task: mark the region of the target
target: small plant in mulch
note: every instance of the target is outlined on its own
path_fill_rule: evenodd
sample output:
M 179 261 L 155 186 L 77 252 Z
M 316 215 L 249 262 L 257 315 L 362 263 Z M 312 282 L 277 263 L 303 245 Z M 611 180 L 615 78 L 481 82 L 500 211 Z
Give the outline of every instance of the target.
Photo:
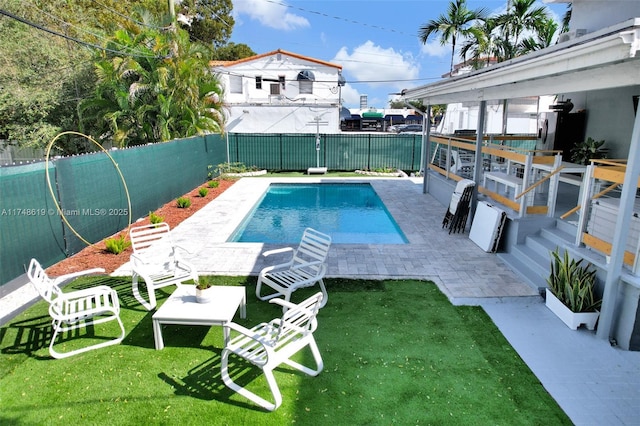
M 217 188 L 219 186 L 220 182 L 217 180 L 211 180 L 208 182 L 208 186 L 211 188 Z
M 150 212 L 149 215 L 149 219 L 151 224 L 156 224 L 161 223 L 164 221 L 164 217 L 160 216 L 153 212 Z
M 208 189 L 203 187 L 199 189 L 198 193 L 200 197 L 206 197 L 206 196 L 208 193 Z
M 125 236 L 121 235 L 119 237 L 115 237 L 106 239 L 105 244 L 107 252 L 109 252 L 117 255 L 121 253 L 127 249 L 131 245 L 130 241 L 126 240 Z
M 178 208 L 187 208 L 191 206 L 191 202 L 189 198 L 185 197 L 179 197 L 176 201 Z

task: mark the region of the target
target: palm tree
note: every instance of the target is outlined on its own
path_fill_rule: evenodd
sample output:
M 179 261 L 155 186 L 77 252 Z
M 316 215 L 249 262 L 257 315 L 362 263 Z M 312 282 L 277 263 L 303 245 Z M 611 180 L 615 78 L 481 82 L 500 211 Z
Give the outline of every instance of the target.
M 518 46 L 520 42 L 520 38 L 525 30 L 537 31 L 548 20 L 546 7 L 534 7 L 535 0 L 508 0 L 507 11 L 496 18 L 499 28 L 502 32 L 504 42 L 502 48 L 505 56 L 504 59 L 510 59 L 514 57 L 518 54 Z
M 557 22 L 550 18 L 543 21 L 537 30 L 535 36 L 531 36 L 523 39 L 518 47 L 518 54 L 522 55 L 551 46 L 559 26 Z
M 488 18 L 475 25 L 476 29 L 464 42 L 460 50 L 460 54 L 465 62 L 468 56 L 472 60 L 473 68 L 478 70 L 490 62 L 492 57 L 498 57 L 498 47 L 500 40 L 494 31 L 497 25 L 496 19 Z
M 103 53 L 95 65 L 98 82 L 94 95 L 82 102 L 79 109 L 83 124 L 90 129 L 90 133 L 98 137 L 109 137 L 119 147 L 157 142 L 215 132 L 222 132 L 224 123 L 222 96 L 223 91 L 218 78 L 209 71 L 208 62 L 211 55 L 209 48 L 199 43 L 192 43 L 187 32 L 180 29 L 165 32 L 157 26 L 153 27 L 132 26 L 116 31 L 107 47 L 109 53 Z M 119 49 L 123 54 L 112 53 Z
M 450 69 L 452 73 L 456 45 L 458 38 L 468 36 L 478 30 L 473 26 L 474 21 L 485 19 L 486 12 L 484 8 L 478 9 L 472 11 L 466 8 L 466 0 L 456 0 L 450 3 L 446 14 L 441 15 L 436 19 L 428 22 L 419 28 L 419 37 L 422 43 L 426 43 L 429 37 L 433 34 L 440 33 L 440 42 L 442 46 L 451 41 L 452 47 Z

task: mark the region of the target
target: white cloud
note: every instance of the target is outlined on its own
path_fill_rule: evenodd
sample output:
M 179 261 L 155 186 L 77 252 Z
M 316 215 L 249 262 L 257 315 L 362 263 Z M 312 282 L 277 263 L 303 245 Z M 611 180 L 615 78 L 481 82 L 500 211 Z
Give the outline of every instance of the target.
M 234 15 L 247 15 L 253 20 L 258 20 L 263 26 L 287 31 L 311 26 L 309 21 L 304 17 L 290 13 L 288 8 L 282 4 L 267 2 L 263 0 L 233 0 Z
M 360 102 L 360 94 L 357 89 L 347 83 L 346 85 L 342 87 L 341 92 L 341 96 L 345 105 L 353 107 L 357 107 Z
M 350 54 L 347 47 L 342 47 L 330 62 L 342 65 L 348 80 L 367 82 L 372 86 L 387 86 L 401 88 L 406 86 L 408 82 L 400 80 L 409 80 L 418 78 L 419 66 L 411 54 L 404 54 L 392 48 L 384 48 L 375 44 L 370 40 L 356 47 Z
M 440 58 L 448 56 L 450 57 L 451 53 L 451 44 L 447 43 L 443 45 L 437 40 L 432 40 L 434 41 L 429 41 L 421 46 L 420 52 L 425 55 L 438 57 Z

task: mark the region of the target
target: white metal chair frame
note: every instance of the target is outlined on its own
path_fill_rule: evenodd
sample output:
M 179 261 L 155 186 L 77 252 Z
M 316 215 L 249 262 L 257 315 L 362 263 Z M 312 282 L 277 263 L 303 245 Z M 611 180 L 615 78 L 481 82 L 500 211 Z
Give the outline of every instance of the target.
M 75 273 L 63 275 L 54 279 L 49 278 L 40 264 L 36 259 L 31 259 L 27 274 L 30 281 L 43 299 L 49 303 L 49 313 L 52 318 L 53 333 L 49 347 L 49 351 L 52 357 L 58 359 L 67 357 L 92 350 L 120 343 L 125 335 L 125 330 L 119 315 L 120 309 L 118 296 L 116 291 L 105 285 L 96 286 L 91 288 L 64 293 L 59 286 L 78 277 L 105 272 L 103 268 L 96 268 Z M 54 345 L 59 334 L 97 324 L 108 322 L 116 320 L 122 332 L 119 336 L 111 340 L 65 352 L 59 352 L 54 349 Z
M 326 260 L 331 243 L 331 237 L 311 228 L 306 228 L 297 249 L 289 247 L 267 251 L 262 254 L 266 257 L 275 254 L 290 252 L 293 254 L 288 262 L 267 267 L 260 271 L 256 287 L 256 297 L 261 300 L 268 300 L 282 295 L 286 301 L 290 301 L 292 293 L 300 288 L 313 286 L 318 283 L 323 295 L 322 307 L 327 303 L 328 296 L 323 279 L 327 270 Z M 262 284 L 272 288 L 276 292 L 262 296 Z
M 274 319 L 268 323 L 262 323 L 250 329 L 231 322 L 225 326 L 239 334 L 228 342 L 222 352 L 221 369 L 221 376 L 225 384 L 231 389 L 271 412 L 276 409 L 282 404 L 282 396 L 273 373 L 274 369 L 284 363 L 311 376 L 316 376 L 323 370 L 323 361 L 313 334 L 317 327 L 317 321 L 316 317 L 322 303 L 323 295 L 321 291 L 297 305 L 282 299 L 273 299 L 269 302 L 281 305 L 286 311 L 281 318 Z M 228 371 L 229 357 L 232 353 L 262 369 L 271 392 L 274 402 L 268 401 L 234 382 L 231 378 Z M 315 370 L 291 360 L 292 356 L 308 346 L 312 352 L 316 366 Z
M 157 304 L 154 290 L 175 284 L 180 285 L 184 282 L 190 280 L 197 282 L 198 276 L 195 267 L 180 258 L 178 250 L 189 252 L 183 248 L 174 244 L 168 223 L 160 223 L 130 228 L 129 234 L 134 252 L 131 256 L 132 272 L 132 291 L 135 298 L 148 310 L 154 309 Z M 139 278 L 143 279 L 147 288 L 149 302 L 140 294 L 139 285 Z

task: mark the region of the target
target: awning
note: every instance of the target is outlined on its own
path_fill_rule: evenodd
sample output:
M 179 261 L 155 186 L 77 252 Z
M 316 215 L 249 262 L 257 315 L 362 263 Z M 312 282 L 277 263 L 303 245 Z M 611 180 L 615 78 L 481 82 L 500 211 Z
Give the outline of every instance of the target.
M 315 81 L 315 76 L 313 72 L 309 70 L 303 70 L 299 72 L 297 76 L 297 80 L 299 81 L 303 80 L 304 81 Z

